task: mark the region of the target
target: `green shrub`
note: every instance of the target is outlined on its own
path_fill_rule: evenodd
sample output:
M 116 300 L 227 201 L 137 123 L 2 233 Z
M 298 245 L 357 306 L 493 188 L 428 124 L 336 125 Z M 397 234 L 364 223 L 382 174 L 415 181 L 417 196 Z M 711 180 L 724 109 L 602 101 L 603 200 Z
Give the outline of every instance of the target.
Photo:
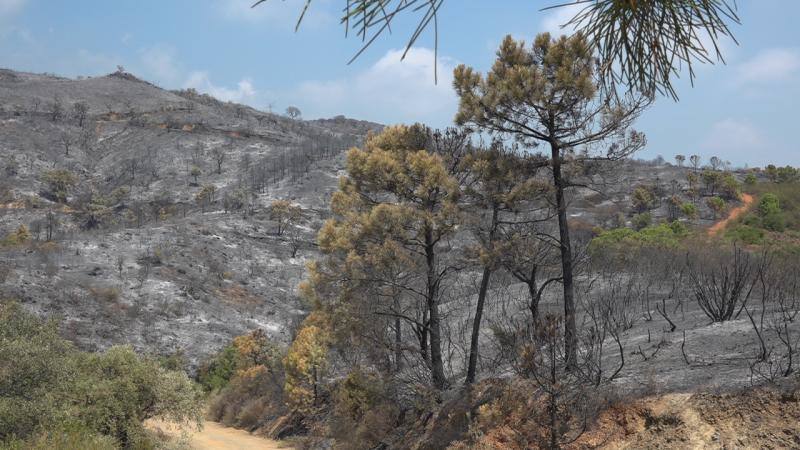
M 777 195 L 773 193 L 765 193 L 759 202 L 759 208 L 758 206 L 759 213 L 763 216 L 780 213 L 781 212 L 780 201 Z
M 732 174 L 725 174 L 721 179 L 720 185 L 721 183 L 720 189 L 722 197 L 731 200 L 736 200 L 740 198 L 741 194 L 741 185 L 735 178 Z
M 684 215 L 689 219 L 696 219 L 698 216 L 698 210 L 696 204 L 686 202 L 681 205 L 681 210 Z
M 706 202 L 707 206 L 711 209 L 714 214 L 715 219 L 724 212 L 727 206 L 726 202 L 722 198 L 714 196 L 716 197 L 707 198 Z
M 763 243 L 764 235 L 764 231 L 755 227 L 743 224 L 735 227 L 729 228 L 726 232 L 726 237 L 735 241 L 743 242 L 743 243 L 751 245 L 759 245 Z
M 653 208 L 655 204 L 655 197 L 650 189 L 640 186 L 635 189 L 632 195 L 632 205 L 635 211 L 640 212 L 644 212 L 649 210 Z
M 226 387 L 235 374 L 238 366 L 237 350 L 231 345 L 227 345 L 217 354 L 198 368 L 198 381 L 207 392 L 216 391 Z
M 779 232 L 783 232 L 786 228 L 786 222 L 784 216 L 779 212 L 777 213 L 772 213 L 765 215 L 762 219 L 762 223 L 764 228 L 771 231 Z
M 632 224 L 635 229 L 640 230 L 652 224 L 652 217 L 650 213 L 646 212 L 645 213 L 637 214 L 632 217 Z
M 103 443 L 113 438 L 121 447 L 147 447 L 151 439 L 143 426 L 143 421 L 151 417 L 159 416 L 183 425 L 198 424 L 201 417 L 200 391 L 183 373 L 165 370 L 153 359 L 139 356 L 129 347 L 113 347 L 104 353 L 90 353 L 79 351 L 57 334 L 57 323 L 43 321 L 24 311 L 15 303 L 0 304 L 0 422 L 0 441 L 9 442 L 19 439 L 29 442 L 56 442 L 62 438 L 55 430 L 85 430 L 69 439 L 88 439 L 103 436 Z
M 73 426 L 47 431 L 43 431 L 24 440 L 12 439 L 5 443 L 0 443 L 0 450 L 52 450 L 69 449 L 92 450 L 114 450 L 119 448 L 119 444 L 113 438 L 99 434 L 85 428 Z
M 66 203 L 68 194 L 77 182 L 77 178 L 72 172 L 65 170 L 50 170 L 43 173 L 41 179 L 47 185 L 46 196 L 58 202 Z
M 658 225 L 646 227 L 638 231 L 627 228 L 620 228 L 603 231 L 589 243 L 589 252 L 594 256 L 599 256 L 605 253 L 612 254 L 624 254 L 635 248 L 649 247 L 654 248 L 674 248 L 678 246 L 682 238 L 688 236 L 688 231 L 682 223 L 676 221 L 670 224 L 663 223 Z

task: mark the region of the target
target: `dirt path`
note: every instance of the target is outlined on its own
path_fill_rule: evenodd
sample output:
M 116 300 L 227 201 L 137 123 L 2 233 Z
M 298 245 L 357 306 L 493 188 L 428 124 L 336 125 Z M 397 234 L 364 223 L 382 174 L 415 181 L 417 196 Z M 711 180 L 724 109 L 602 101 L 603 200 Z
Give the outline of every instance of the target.
M 189 439 L 190 448 L 197 450 L 291 450 L 291 447 L 286 444 L 252 435 L 246 431 L 225 427 L 215 422 L 205 421 L 202 431 L 191 433 Z M 147 421 L 146 426 L 151 429 L 160 431 L 170 436 L 180 436 L 180 431 L 175 427 L 161 421 Z
M 708 229 L 708 235 L 713 236 L 717 235 L 722 230 L 726 227 L 728 223 L 734 220 L 744 213 L 754 201 L 754 197 L 749 194 L 743 193 L 742 196 L 743 205 L 732 209 L 726 218 L 716 223 Z

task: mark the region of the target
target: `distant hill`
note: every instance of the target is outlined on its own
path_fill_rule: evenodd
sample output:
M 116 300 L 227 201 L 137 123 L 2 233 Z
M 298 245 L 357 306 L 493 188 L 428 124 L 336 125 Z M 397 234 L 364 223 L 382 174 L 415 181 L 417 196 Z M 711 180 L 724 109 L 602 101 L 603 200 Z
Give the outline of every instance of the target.
M 379 130 L 382 125 L 342 117 L 310 121 L 294 120 L 235 103 L 223 102 L 191 90 L 167 91 L 123 71 L 100 77 L 73 79 L 0 69 L 0 298 L 15 298 L 31 311 L 62 316 L 64 334 L 86 348 L 104 348 L 116 343 L 131 343 L 139 349 L 164 354 L 181 351 L 192 363 L 240 333 L 260 326 L 278 338 L 287 339 L 287 328 L 302 308 L 294 292 L 307 259 L 315 255 L 313 241 L 342 166 L 342 151 L 359 143 L 370 130 Z M 274 199 L 286 199 L 303 206 L 307 219 L 289 234 L 277 235 L 267 207 Z M 12 242 L 22 225 L 31 236 L 23 243 Z M 299 247 L 294 258 L 292 245 Z

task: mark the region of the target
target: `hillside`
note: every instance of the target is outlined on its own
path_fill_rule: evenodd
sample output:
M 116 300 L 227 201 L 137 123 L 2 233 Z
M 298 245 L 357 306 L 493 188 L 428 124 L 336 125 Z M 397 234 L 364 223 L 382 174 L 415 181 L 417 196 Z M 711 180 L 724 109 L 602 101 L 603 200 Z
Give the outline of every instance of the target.
M 297 121 L 187 91 L 168 92 L 126 73 L 77 80 L 2 70 L 0 74 L 0 164 L 4 169 L 0 187 L 0 239 L 23 225 L 30 231 L 32 246 L 4 245 L 0 250 L 0 298 L 15 298 L 28 309 L 47 315 L 61 315 L 64 334 L 90 350 L 131 342 L 137 349 L 162 354 L 181 351 L 193 364 L 234 336 L 254 328 L 264 328 L 281 341 L 289 338 L 287 330 L 301 309 L 294 290 L 302 275 L 304 262 L 314 254 L 313 240 L 330 193 L 335 189 L 343 150 L 357 143 L 368 131 L 381 128 L 376 124 L 339 117 L 331 120 Z M 305 221 L 289 233 L 277 235 L 267 209 L 273 199 L 285 199 L 303 206 Z M 213 185 L 209 197 L 196 195 Z M 299 248 L 293 258 L 291 246 L 296 242 Z

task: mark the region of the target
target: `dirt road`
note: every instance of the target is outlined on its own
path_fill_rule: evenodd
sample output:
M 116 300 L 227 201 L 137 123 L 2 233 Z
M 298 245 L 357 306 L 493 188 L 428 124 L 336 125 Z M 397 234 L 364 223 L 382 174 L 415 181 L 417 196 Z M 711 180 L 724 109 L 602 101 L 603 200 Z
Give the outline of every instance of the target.
M 198 450 L 291 450 L 292 446 L 275 441 L 255 436 L 245 431 L 226 427 L 214 422 L 204 422 L 202 431 L 190 433 L 189 444 L 190 448 Z M 151 429 L 160 431 L 170 436 L 180 436 L 180 432 L 172 425 L 157 421 L 147 421 L 146 426 Z
M 754 197 L 750 194 L 742 193 L 742 199 L 743 205 L 732 209 L 726 218 L 716 223 L 708 229 L 708 236 L 716 236 L 720 231 L 724 230 L 728 223 L 734 220 L 744 213 L 754 201 Z

